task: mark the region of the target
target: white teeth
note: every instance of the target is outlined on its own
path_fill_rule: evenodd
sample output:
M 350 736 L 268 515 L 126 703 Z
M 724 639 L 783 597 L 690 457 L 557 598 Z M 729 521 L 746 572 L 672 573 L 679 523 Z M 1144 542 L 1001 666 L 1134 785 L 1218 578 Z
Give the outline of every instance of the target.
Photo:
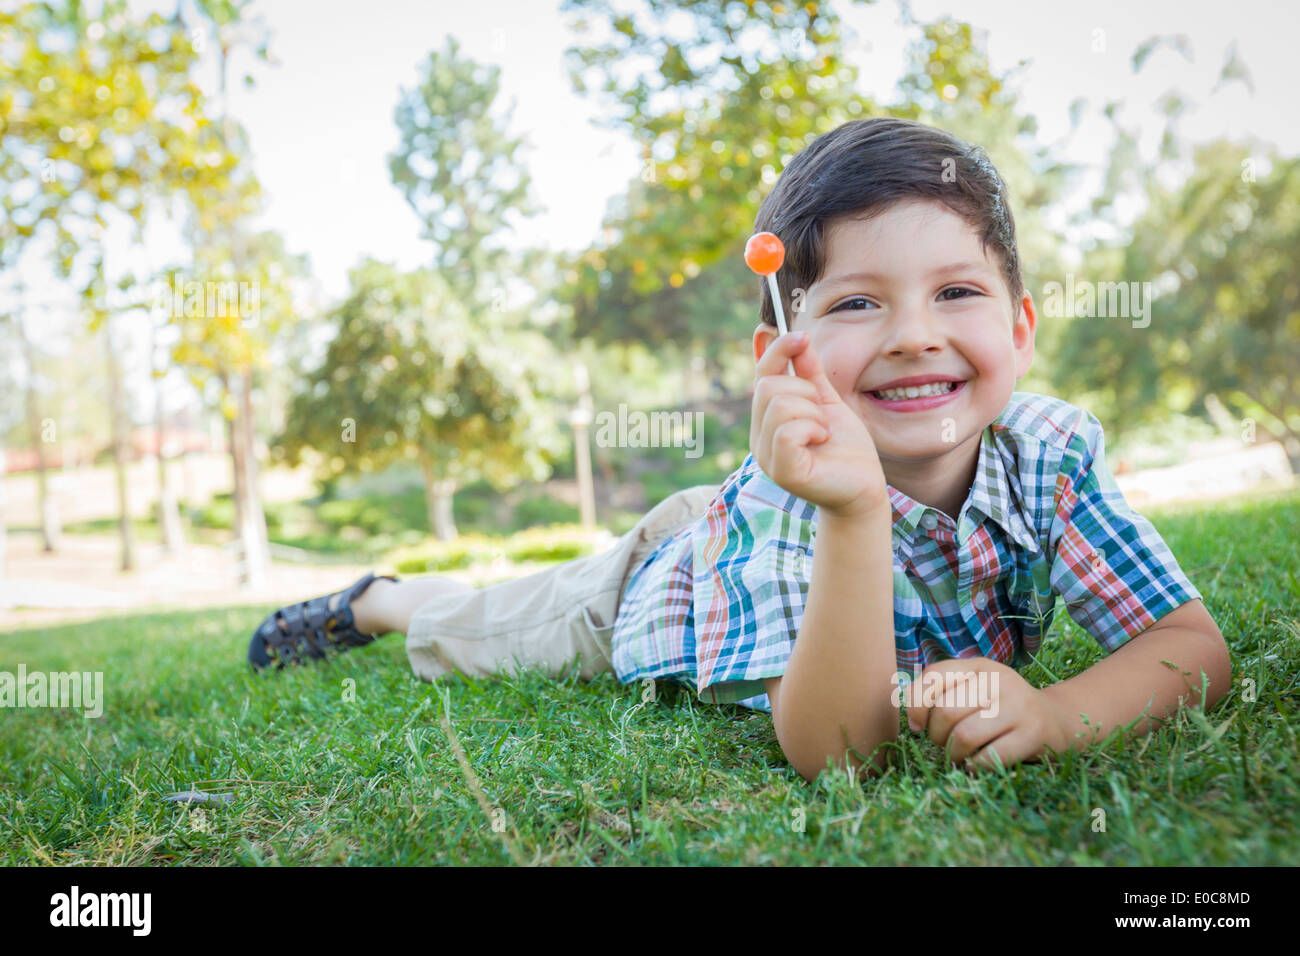
M 876 396 L 888 401 L 896 401 L 920 397 L 941 395 L 950 392 L 955 388 L 957 383 L 951 382 L 937 382 L 919 386 L 911 386 L 872 392 Z

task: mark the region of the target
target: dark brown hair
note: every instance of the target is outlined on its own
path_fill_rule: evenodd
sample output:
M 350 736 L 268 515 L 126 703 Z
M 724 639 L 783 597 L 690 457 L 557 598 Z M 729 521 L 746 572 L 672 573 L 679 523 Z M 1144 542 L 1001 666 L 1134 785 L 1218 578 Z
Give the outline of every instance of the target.
M 913 121 L 889 117 L 852 120 L 822 134 L 794 157 L 760 207 L 754 232 L 773 232 L 783 241 L 786 256 L 778 277 L 787 320 L 792 322 L 791 298 L 795 289 L 808 289 L 822 277 L 825 267 L 824 231 L 838 218 L 868 218 L 899 202 L 919 199 L 942 203 L 969 223 L 981 237 L 984 252 L 993 243 L 1015 311 L 1024 293 L 1013 216 L 1005 198 L 1005 184 L 982 147 L 974 146 L 943 130 Z M 761 282 L 760 318 L 764 324 L 777 325 L 765 278 Z

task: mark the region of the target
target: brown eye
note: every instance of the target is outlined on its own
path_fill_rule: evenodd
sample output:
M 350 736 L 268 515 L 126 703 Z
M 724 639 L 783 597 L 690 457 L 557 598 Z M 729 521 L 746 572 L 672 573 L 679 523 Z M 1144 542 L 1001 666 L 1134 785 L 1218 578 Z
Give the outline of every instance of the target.
M 869 304 L 869 300 L 864 297 L 854 297 L 839 304 L 833 307 L 829 312 L 835 312 L 843 310 L 848 306 L 854 303 L 865 303 Z M 852 309 L 855 311 L 860 311 L 864 309 Z
M 959 299 L 981 294 L 973 290 L 961 287 L 955 287 L 947 289 L 940 293 L 941 297 L 945 296 L 951 292 L 959 292 L 968 294 L 955 298 L 945 298 L 944 301 L 956 301 Z

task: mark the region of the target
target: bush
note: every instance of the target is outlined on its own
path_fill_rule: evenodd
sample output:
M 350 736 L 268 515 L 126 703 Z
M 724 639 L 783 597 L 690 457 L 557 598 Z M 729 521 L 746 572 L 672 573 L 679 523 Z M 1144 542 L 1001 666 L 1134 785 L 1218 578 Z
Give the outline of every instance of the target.
M 316 505 L 315 519 L 336 533 L 350 527 L 359 529 L 368 535 L 395 534 L 412 530 L 428 533 L 427 511 L 422 490 L 416 489 L 399 494 L 381 497 L 373 496 L 329 500 Z
M 225 530 L 235 530 L 235 506 L 232 493 L 217 494 L 205 505 L 199 508 L 187 508 L 193 524 L 202 527 Z M 283 533 L 286 525 L 291 524 L 303 508 L 298 502 L 277 502 L 263 505 L 263 509 L 268 535 L 272 537 L 278 537 Z
M 532 529 L 512 536 L 503 542 L 499 539 L 476 534 L 467 534 L 449 542 L 436 542 L 399 549 L 388 558 L 398 573 L 416 574 L 465 569 L 477 564 L 486 563 L 503 556 L 512 562 L 556 562 L 570 560 L 590 554 L 593 546 L 590 532 L 574 524 L 554 524 L 547 527 Z
M 453 499 L 453 518 L 459 530 L 464 531 L 487 533 L 500 531 L 495 515 L 496 506 L 501 496 L 487 481 L 476 481 L 457 491 Z M 427 516 L 424 523 L 427 528 Z
M 498 542 L 480 535 L 463 535 L 452 541 L 410 546 L 400 549 L 392 555 L 391 560 L 395 569 L 400 573 L 419 574 L 453 570 L 462 570 L 480 562 L 490 560 L 502 553 Z
M 195 524 L 204 527 L 228 530 L 234 530 L 235 512 L 235 507 L 232 496 L 228 494 L 214 496 L 208 503 L 197 510 Z
M 548 561 L 553 562 L 571 560 L 591 552 L 590 533 L 573 523 L 554 523 L 546 527 L 533 528 L 513 536 L 505 543 L 505 553 L 509 559 L 516 562 L 537 561 Z
M 360 543 L 347 541 L 334 534 L 328 533 L 311 533 L 292 536 L 277 536 L 271 539 L 273 543 L 308 551 L 334 555 L 347 555 L 370 554 L 375 551 L 374 543 L 370 541 Z
M 547 495 L 531 495 L 522 499 L 514 508 L 511 523 L 511 530 L 520 530 L 542 525 L 569 523 L 576 523 L 581 516 L 578 508 Z
M 582 556 L 590 551 L 590 546 L 582 542 L 568 541 L 548 543 L 529 543 L 507 549 L 507 556 L 514 562 L 540 561 L 559 562 L 573 559 Z
M 400 559 L 395 562 L 395 568 L 398 573 L 421 574 L 451 570 L 461 570 L 469 567 L 473 561 L 474 555 L 469 548 L 459 548 Z
M 316 508 L 317 519 L 332 531 L 337 532 L 345 527 L 355 525 L 363 503 L 363 499 L 343 499 L 324 502 Z
M 292 521 L 294 514 L 300 507 L 297 503 L 291 502 L 277 502 L 264 505 L 264 512 L 268 535 L 276 535 L 282 532 L 286 524 Z

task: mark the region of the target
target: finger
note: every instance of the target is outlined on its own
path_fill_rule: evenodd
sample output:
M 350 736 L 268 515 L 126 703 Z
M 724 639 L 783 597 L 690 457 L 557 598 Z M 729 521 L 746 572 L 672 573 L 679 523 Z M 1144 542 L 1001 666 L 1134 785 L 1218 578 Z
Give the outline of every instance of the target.
M 819 395 L 817 388 L 812 383 L 794 376 L 782 375 L 768 375 L 757 379 L 754 388 L 752 413 L 760 422 L 768 404 L 776 397 L 782 395 L 796 395 L 801 396 L 814 403 L 818 403 Z
M 758 426 L 760 436 L 770 437 L 771 432 L 779 425 L 794 418 L 806 418 L 817 421 L 829 428 L 830 420 L 823 407 L 813 396 L 796 394 L 786 391 L 772 396 L 765 404 L 760 415 Z
M 784 395 L 792 395 L 801 396 L 819 408 L 816 388 L 810 383 L 793 376 L 783 375 L 768 375 L 758 379 L 755 383 L 751 414 L 750 450 L 760 459 L 760 464 L 765 460 L 760 457 L 761 449 L 770 447 L 770 443 L 763 435 L 764 424 L 767 417 L 770 404 L 778 397 Z
M 938 736 L 936 742 L 942 745 L 955 718 L 938 713 L 944 708 L 951 707 L 955 697 L 951 690 L 957 679 L 966 672 L 965 659 L 947 659 L 927 666 L 909 688 L 908 705 L 908 725 L 916 733 L 928 733 L 933 737 Z M 970 698 L 962 698 L 963 703 Z
M 912 677 L 905 681 L 900 681 L 898 692 L 906 717 L 909 728 L 914 732 L 919 732 L 924 729 L 925 723 L 928 719 L 928 715 L 921 715 L 922 707 L 918 694 L 920 682 L 918 677 Z
M 926 730 L 929 710 L 938 700 L 944 687 L 951 685 L 952 678 L 946 675 L 986 671 L 1002 671 L 1006 666 L 985 657 L 961 657 L 944 659 L 925 666 L 922 671 L 909 685 L 908 695 L 909 724 L 913 723 L 913 714 L 917 725 L 911 728 L 918 732 Z
M 775 475 L 768 475 L 779 484 L 788 479 L 801 480 L 806 477 L 806 465 L 803 458 L 809 445 L 822 443 L 829 438 L 829 430 L 826 426 L 805 418 L 784 422 L 773 434 L 772 458 Z
M 779 336 L 770 343 L 756 364 L 756 380 L 767 375 L 785 375 L 787 371 L 787 363 L 797 354 L 808 349 L 809 339 L 807 332 L 796 332 Z
M 1038 756 L 1037 746 L 1032 734 L 1025 728 L 1014 728 L 992 740 L 965 760 L 966 766 L 973 769 L 986 771 L 998 769 L 999 763 L 1005 768 L 1017 763 L 1033 760 Z
M 830 420 L 823 406 L 814 399 L 801 395 L 787 393 L 775 396 L 767 405 L 763 415 L 762 430 L 770 431 L 787 421 L 797 418 L 804 418 L 815 421 L 829 428 Z
M 967 716 L 980 710 L 983 705 L 978 696 L 978 686 L 974 671 L 958 670 L 947 670 L 942 673 L 943 683 L 938 691 L 939 705 L 932 711 L 927 730 L 932 739 L 941 746 L 946 742 L 953 728 Z
M 915 733 L 923 733 L 927 731 L 933 705 L 937 702 L 933 693 L 927 691 L 944 671 L 949 670 L 961 663 L 960 659 L 946 659 L 926 666 L 911 680 L 903 693 L 906 703 L 909 728 Z
M 907 717 L 909 728 L 917 734 L 926 733 L 932 708 L 926 701 L 923 689 L 923 674 L 910 682 L 903 693 L 907 708 Z
M 815 349 L 806 346 L 792 356 L 795 373 L 798 377 L 810 382 L 817 387 L 820 401 L 827 404 L 840 403 L 842 399 L 827 376 L 823 365 Z
M 774 481 L 777 477 L 771 469 L 781 471 L 782 460 L 778 456 L 789 450 L 777 447 L 776 434 L 783 426 L 798 421 L 807 421 L 820 427 L 825 436 L 819 442 L 828 437 L 830 424 L 820 405 L 806 398 L 794 395 L 785 394 L 776 396 L 768 405 L 760 427 L 758 456 L 760 465 Z
M 1017 728 L 1017 721 L 1009 714 L 1000 713 L 995 717 L 987 717 L 987 711 L 975 710 L 956 723 L 949 736 L 945 751 L 954 763 L 962 762 L 988 744 L 1004 734 Z

